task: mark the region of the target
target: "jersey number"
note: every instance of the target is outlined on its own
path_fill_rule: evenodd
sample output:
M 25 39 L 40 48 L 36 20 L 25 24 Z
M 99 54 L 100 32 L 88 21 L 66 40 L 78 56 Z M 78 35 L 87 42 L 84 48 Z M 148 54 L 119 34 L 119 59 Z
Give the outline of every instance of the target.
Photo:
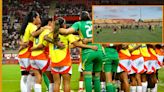
M 85 28 L 87 29 L 86 32 L 86 36 L 88 37 L 92 37 L 92 26 L 86 25 Z

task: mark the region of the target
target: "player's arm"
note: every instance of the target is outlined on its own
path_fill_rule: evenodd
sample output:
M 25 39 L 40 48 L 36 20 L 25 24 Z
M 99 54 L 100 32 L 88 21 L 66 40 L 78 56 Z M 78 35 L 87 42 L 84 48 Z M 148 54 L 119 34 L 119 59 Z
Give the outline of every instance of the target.
M 56 37 L 53 39 L 49 37 L 47 36 L 49 35 L 45 35 L 44 37 L 44 41 L 45 40 L 48 42 L 53 44 L 57 46 L 58 48 L 63 49 L 65 46 L 60 40 L 58 37 Z
M 32 32 L 31 34 L 34 38 L 35 37 L 39 35 L 43 32 L 43 27 L 39 27 L 37 30 Z
M 31 51 L 38 50 L 42 50 L 45 46 L 42 44 L 38 45 L 37 47 L 33 47 L 32 46 Z
M 75 22 L 71 27 L 67 29 L 63 28 L 61 28 L 59 29 L 59 33 L 60 33 L 64 35 L 72 34 L 73 33 L 77 31 L 78 31 L 79 27 L 79 22 Z
M 142 45 L 138 45 L 138 46 L 133 47 L 135 48 L 129 49 L 128 49 L 130 53 L 134 51 L 135 50 L 139 49 L 141 46 Z
M 28 43 L 26 41 L 25 43 L 21 42 L 20 44 L 19 42 L 20 46 L 18 50 L 19 51 L 23 50 L 24 48 L 28 47 Z
M 92 38 L 86 38 L 82 39 L 82 41 L 85 45 L 86 44 L 90 42 L 92 42 Z
M 44 41 L 45 40 L 50 43 L 54 43 L 54 39 L 53 39 L 49 37 L 47 36 L 49 35 L 45 35 L 44 37 Z
M 106 44 L 102 44 L 103 47 L 113 47 L 116 46 L 114 47 L 118 46 L 118 44 L 108 43 Z
M 23 46 L 20 46 L 18 50 L 19 53 L 22 49 L 23 51 Z
M 121 44 L 121 48 L 124 49 L 128 49 L 128 45 L 126 44 Z
M 79 39 L 79 40 L 72 42 L 73 46 L 82 48 L 86 48 L 96 50 L 99 48 L 97 46 L 93 46 L 87 45 L 82 42 L 81 44 L 80 40 L 82 39 Z M 86 37 L 86 41 L 89 41 L 87 42 L 91 41 L 91 39 L 87 39 Z
M 23 42 L 21 39 L 19 42 L 20 47 L 21 46 L 28 46 L 29 42 Z
M 47 35 L 45 35 L 44 37 L 44 41 L 45 40 L 50 43 L 54 44 L 58 44 L 56 43 L 60 40 L 58 39 L 60 38 L 56 37 L 53 39 Z
M 61 34 L 66 35 L 71 34 L 75 32 L 76 31 L 72 28 L 64 29 L 66 28 L 60 28 L 59 31 Z
M 29 42 L 23 42 L 23 40 L 19 40 L 19 44 L 20 46 L 18 50 L 19 51 L 20 51 L 25 48 L 28 47 Z
M 98 48 L 97 46 L 92 46 L 80 43 L 79 41 L 76 41 L 72 43 L 74 46 L 82 48 L 87 48 L 95 50 L 99 49 Z
M 25 32 L 23 37 L 21 36 L 20 35 L 19 44 L 21 46 L 26 46 L 24 47 L 28 46 L 29 42 L 29 36 L 27 32 Z
M 70 43 L 77 47 L 84 48 L 89 48 L 95 50 L 99 49 L 96 47 L 98 46 L 92 46 L 84 44 L 80 42 L 80 39 L 76 40 L 78 39 L 75 39 L 75 36 L 71 34 L 67 36 L 67 38 L 69 42 Z

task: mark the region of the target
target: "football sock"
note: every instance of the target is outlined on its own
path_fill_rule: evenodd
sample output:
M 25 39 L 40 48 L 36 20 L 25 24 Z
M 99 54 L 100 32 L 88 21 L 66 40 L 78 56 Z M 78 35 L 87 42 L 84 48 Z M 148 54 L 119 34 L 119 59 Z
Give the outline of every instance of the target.
M 84 79 L 86 92 L 92 92 L 92 75 L 86 74 L 85 76 L 84 74 Z

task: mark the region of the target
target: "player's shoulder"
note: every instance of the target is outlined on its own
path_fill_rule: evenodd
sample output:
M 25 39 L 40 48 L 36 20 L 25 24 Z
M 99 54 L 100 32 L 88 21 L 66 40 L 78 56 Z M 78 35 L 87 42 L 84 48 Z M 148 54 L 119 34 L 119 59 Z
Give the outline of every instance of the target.
M 92 21 L 90 20 L 84 21 L 88 24 L 92 24 Z
M 81 22 L 82 21 L 78 21 L 73 24 L 80 24 Z
M 29 27 L 30 29 L 32 27 L 37 28 L 37 26 L 32 23 L 28 23 L 27 28 Z
M 44 36 L 50 34 L 51 31 L 48 29 L 44 29 L 44 30 L 40 35 L 40 36 Z

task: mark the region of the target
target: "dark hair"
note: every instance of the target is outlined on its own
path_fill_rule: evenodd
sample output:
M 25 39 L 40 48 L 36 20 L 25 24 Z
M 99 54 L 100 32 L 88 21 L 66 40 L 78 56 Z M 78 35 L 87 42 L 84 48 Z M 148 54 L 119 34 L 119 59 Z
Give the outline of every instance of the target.
M 49 21 L 53 21 L 53 19 L 52 18 L 48 18 L 43 20 L 42 21 L 41 26 L 38 28 L 37 29 L 36 31 L 41 29 L 40 28 L 46 26 L 47 25 Z M 40 37 L 39 36 L 39 35 L 35 37 L 36 38 Z
M 22 24 L 20 32 L 20 35 L 24 35 L 25 31 L 26 28 L 29 22 L 33 22 L 33 17 L 34 19 L 37 15 L 38 17 L 38 12 L 34 11 L 30 11 L 32 12 L 29 12 L 27 16 L 25 16 L 25 17 Z
M 91 18 L 88 12 L 86 11 L 82 11 L 80 15 L 81 21 L 84 21 L 91 20 Z
M 58 17 L 56 20 L 59 22 L 60 28 L 63 28 L 64 26 L 65 23 L 66 25 L 66 22 L 64 18 L 62 17 Z
M 147 48 L 153 48 L 155 47 L 151 44 L 147 44 Z
M 157 44 L 154 46 L 158 49 L 162 48 L 163 47 L 159 44 Z
M 52 18 L 49 18 L 42 20 L 41 28 L 42 27 L 47 25 L 49 21 L 53 21 L 53 19 Z

